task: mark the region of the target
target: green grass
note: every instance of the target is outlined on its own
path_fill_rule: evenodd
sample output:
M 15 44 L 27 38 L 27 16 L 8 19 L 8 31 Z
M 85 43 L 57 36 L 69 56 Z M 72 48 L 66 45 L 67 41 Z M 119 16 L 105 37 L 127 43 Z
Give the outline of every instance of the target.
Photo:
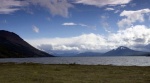
M 0 83 L 150 83 L 150 67 L 135 67 L 137 66 L 131 67 L 113 66 L 100 66 L 102 65 L 96 66 L 78 65 L 71 64 L 69 65 L 52 65 L 34 64 L 23 64 L 5 63 L 1 63 L 0 66 Z

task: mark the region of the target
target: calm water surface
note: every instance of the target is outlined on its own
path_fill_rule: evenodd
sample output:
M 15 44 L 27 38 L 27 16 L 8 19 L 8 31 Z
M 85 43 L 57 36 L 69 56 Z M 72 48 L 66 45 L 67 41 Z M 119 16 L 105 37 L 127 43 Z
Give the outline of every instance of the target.
M 120 66 L 118 65 L 123 66 L 150 66 L 150 57 L 143 57 L 135 56 L 133 57 L 52 57 L 36 58 L 10 58 L 0 59 L 0 63 L 8 62 L 23 63 L 34 63 L 49 64 L 72 64 L 76 63 L 74 64 L 89 65 L 115 65 Z

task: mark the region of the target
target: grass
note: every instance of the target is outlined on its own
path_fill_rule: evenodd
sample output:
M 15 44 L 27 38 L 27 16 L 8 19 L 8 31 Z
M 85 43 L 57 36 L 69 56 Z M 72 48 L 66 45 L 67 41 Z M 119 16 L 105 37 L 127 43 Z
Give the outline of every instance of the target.
M 0 66 L 0 83 L 150 83 L 150 67 L 138 67 L 134 66 L 130 67 L 122 66 L 106 66 L 96 65 L 98 66 L 78 65 L 73 64 L 67 65 L 52 65 L 34 64 L 31 63 L 29 64 L 23 63 L 25 64 L 6 63 L 1 63 Z

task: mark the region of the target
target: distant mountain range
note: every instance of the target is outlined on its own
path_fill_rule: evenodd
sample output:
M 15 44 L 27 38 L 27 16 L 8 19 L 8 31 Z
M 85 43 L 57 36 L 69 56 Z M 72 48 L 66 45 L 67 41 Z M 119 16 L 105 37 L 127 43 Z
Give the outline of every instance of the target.
M 75 55 L 75 56 L 82 57 L 90 57 L 93 56 L 91 57 L 96 56 L 102 56 L 103 54 L 104 53 L 92 52 L 83 52 L 85 53 L 80 53 Z
M 35 48 L 29 44 L 16 34 L 15 33 L 3 30 L 0 30 L 0 58 L 17 58 L 32 57 L 50 57 L 54 56 L 47 53 L 41 51 Z
M 147 57 L 150 53 L 148 52 L 136 51 L 123 46 L 121 46 L 116 49 L 114 49 L 103 54 L 103 56 L 143 56 L 147 55 Z
M 82 56 L 86 57 L 86 56 L 90 57 L 97 56 L 150 56 L 150 52 L 148 52 L 136 51 L 128 48 L 124 46 L 121 46 L 116 49 L 114 49 L 105 53 L 92 52 L 88 52 L 80 53 L 74 56 Z
M 77 55 L 79 53 L 52 53 L 52 55 L 55 55 L 57 57 L 68 57 Z
M 95 52 L 89 51 L 80 53 L 78 52 L 67 52 L 69 51 L 65 52 L 60 51 L 62 52 L 53 52 L 49 50 L 47 51 L 46 52 L 56 56 L 59 57 L 91 57 L 106 56 L 150 56 L 150 52 L 146 52 L 133 50 L 129 48 L 124 46 L 121 46 L 115 49 L 113 49 L 105 53 Z

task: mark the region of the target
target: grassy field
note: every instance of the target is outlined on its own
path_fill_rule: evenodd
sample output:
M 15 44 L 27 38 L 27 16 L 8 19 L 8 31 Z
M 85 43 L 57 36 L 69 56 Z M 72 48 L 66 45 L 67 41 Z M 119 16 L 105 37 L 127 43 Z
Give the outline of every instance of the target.
M 0 83 L 150 83 L 150 67 L 130 67 L 112 66 L 96 66 L 78 65 L 51 65 L 33 64 L 23 64 L 5 63 L 1 63 L 0 66 Z

